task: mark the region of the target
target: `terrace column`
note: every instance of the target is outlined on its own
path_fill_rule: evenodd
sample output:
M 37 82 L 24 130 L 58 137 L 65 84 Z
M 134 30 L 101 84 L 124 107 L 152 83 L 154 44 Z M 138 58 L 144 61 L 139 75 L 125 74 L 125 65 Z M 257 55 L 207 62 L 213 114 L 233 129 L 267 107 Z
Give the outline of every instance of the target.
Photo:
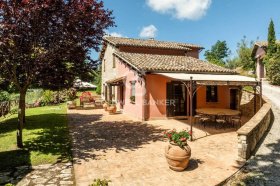
M 190 127 L 191 125 L 190 133 L 191 131 L 190 138 L 191 142 L 193 139 L 193 128 L 192 130 L 193 126 L 192 127 L 193 121 L 192 122 L 193 117 L 192 119 L 193 111 L 193 79 L 194 78 L 190 77 L 190 94 L 189 92 L 190 100 Z

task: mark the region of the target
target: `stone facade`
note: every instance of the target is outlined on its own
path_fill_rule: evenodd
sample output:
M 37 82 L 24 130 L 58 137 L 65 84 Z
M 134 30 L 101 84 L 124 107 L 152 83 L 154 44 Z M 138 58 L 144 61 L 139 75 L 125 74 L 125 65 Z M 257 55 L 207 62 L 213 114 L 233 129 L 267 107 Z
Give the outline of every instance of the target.
M 107 84 L 106 86 L 106 81 L 113 79 L 117 77 L 116 67 L 113 66 L 113 61 L 114 59 L 113 54 L 116 49 L 115 48 L 115 47 L 109 44 L 108 44 L 106 48 L 106 50 L 104 56 L 102 60 L 102 92 L 101 90 L 102 95 L 102 99 L 105 99 L 105 91 L 106 87 L 108 92 L 109 91 L 108 88 Z
M 264 101 L 263 99 L 264 103 L 263 105 L 254 116 L 237 131 L 238 139 L 238 155 L 239 161 L 245 161 L 250 158 L 250 157 L 252 153 L 255 149 L 258 143 L 261 139 L 269 127 L 271 119 L 272 113 L 271 109 L 271 105 L 265 98 Z M 250 110 L 248 110 L 249 112 L 247 113 L 251 114 Z

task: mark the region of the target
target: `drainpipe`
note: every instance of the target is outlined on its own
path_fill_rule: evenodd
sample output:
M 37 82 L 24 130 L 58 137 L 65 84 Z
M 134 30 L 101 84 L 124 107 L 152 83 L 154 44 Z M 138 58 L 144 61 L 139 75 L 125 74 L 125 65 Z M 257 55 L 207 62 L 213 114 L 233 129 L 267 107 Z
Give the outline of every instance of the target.
M 142 101 L 143 99 L 142 108 L 142 121 L 146 121 L 146 103 L 147 105 L 146 94 L 147 90 L 146 85 L 146 80 L 144 75 L 142 78 L 143 85 L 142 83 L 143 88 L 142 93 Z

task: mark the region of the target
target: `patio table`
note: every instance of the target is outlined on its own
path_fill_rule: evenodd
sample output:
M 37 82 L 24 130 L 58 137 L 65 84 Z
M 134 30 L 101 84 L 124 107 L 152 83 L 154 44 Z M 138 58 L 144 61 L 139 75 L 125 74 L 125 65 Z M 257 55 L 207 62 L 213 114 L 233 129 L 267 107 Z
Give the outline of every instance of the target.
M 231 123 L 231 120 L 232 116 L 236 116 L 240 114 L 240 111 L 236 110 L 220 108 L 199 108 L 201 109 L 196 109 L 196 112 L 200 114 L 204 114 L 209 116 L 213 116 L 214 118 L 215 123 L 217 123 L 216 120 L 219 116 L 225 116 L 225 122 L 227 123 Z
M 222 115 L 229 116 L 235 116 L 240 114 L 240 111 L 236 110 L 229 109 L 217 108 L 199 108 L 201 109 L 196 109 L 196 112 L 201 114 L 214 115 L 216 116 L 222 113 L 224 114 Z

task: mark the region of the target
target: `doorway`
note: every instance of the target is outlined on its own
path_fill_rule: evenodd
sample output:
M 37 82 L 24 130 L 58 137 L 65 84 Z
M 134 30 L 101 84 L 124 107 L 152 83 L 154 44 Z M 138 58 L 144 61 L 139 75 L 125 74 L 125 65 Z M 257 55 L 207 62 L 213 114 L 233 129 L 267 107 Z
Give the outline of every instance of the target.
M 230 89 L 230 109 L 237 110 L 238 108 L 238 89 Z
M 186 116 L 186 104 L 187 102 L 186 95 L 187 97 L 185 85 L 183 83 L 179 82 L 170 82 L 172 83 L 167 83 L 167 101 L 166 105 L 167 113 L 167 117 L 182 116 Z

